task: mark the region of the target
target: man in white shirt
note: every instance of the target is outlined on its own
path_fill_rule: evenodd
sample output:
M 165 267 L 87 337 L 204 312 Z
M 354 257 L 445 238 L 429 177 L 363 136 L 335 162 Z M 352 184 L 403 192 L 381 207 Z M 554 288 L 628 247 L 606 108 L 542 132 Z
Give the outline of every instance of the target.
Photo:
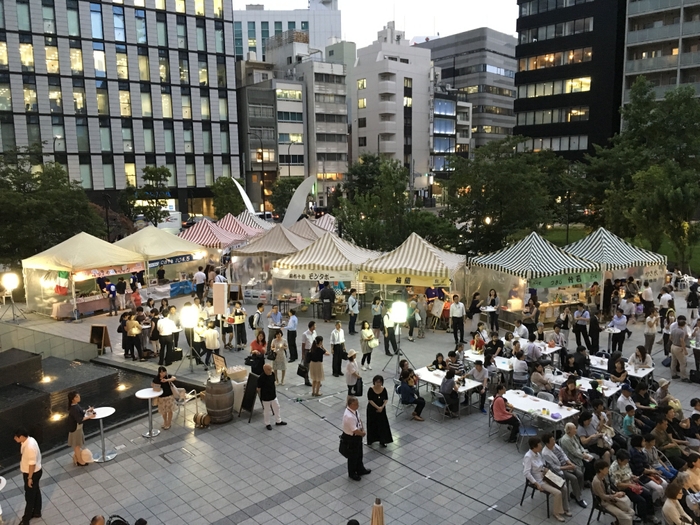
M 548 493 L 552 496 L 553 502 L 553 513 L 555 518 L 559 521 L 564 521 L 563 516 L 571 516 L 568 505 L 568 499 L 566 496 L 567 486 L 566 482 L 561 489 L 555 487 L 544 480 L 544 477 L 548 469 L 545 467 L 545 463 L 540 453 L 542 449 L 542 442 L 539 437 L 533 437 L 529 439 L 529 450 L 525 455 L 523 461 L 523 472 L 528 482 L 534 486 L 539 491 Z
M 632 398 L 632 395 L 634 391 L 631 386 L 627 384 L 623 384 L 620 394 L 616 403 L 617 409 L 620 414 L 626 414 L 626 406 L 631 405 L 636 407 L 636 405 Z
M 336 321 L 334 330 L 332 331 L 330 341 L 333 356 L 332 359 L 332 372 L 334 377 L 339 377 L 344 375 L 341 370 L 343 356 L 345 352 L 345 344 L 344 331 L 341 327 L 341 321 Z
M 392 356 L 389 350 L 389 344 L 391 344 L 394 354 L 398 354 L 398 348 L 396 340 L 396 325 L 392 320 L 391 313 L 392 309 L 390 305 L 383 319 L 384 323 L 384 339 L 385 355 Z
M 644 307 L 644 312 L 645 318 L 651 314 L 654 302 L 653 292 L 650 285 L 648 281 L 644 281 L 643 286 L 643 290 L 641 296 L 642 303 Z
M 177 330 L 177 326 L 169 316 L 166 316 L 158 320 L 157 327 L 159 334 L 160 350 L 159 361 L 159 365 L 169 366 L 171 363 L 174 355 L 173 340 L 173 333 Z
M 351 479 L 356 481 L 360 481 L 362 476 L 370 473 L 371 469 L 366 469 L 363 463 L 363 451 L 362 438 L 366 435 L 359 411 L 359 402 L 357 398 L 353 396 L 348 396 L 347 401 L 347 405 L 343 417 L 342 428 L 343 426 L 343 434 L 342 439 L 346 440 L 348 448 L 347 452 L 348 468 L 348 474 Z
M 354 335 L 357 333 L 355 329 L 355 324 L 357 317 L 359 314 L 359 301 L 357 298 L 357 291 L 354 287 L 350 291 L 350 295 L 347 301 L 347 305 L 349 316 L 349 335 Z
M 29 525 L 31 519 L 41 517 L 42 507 L 42 501 L 39 483 L 43 472 L 41 461 L 42 461 L 41 452 L 35 439 L 29 436 L 26 430 L 20 429 L 15 432 L 14 437 L 15 442 L 21 444 L 21 454 L 20 469 L 23 475 L 26 506 L 20 525 Z
M 307 354 L 311 347 L 317 335 L 315 328 L 315 321 L 310 321 L 308 324 L 308 328 L 302 335 L 301 341 L 302 349 L 302 361 L 308 368 Z M 305 379 L 305 386 L 312 386 L 309 380 L 307 372 Z
M 198 296 L 201 302 L 203 298 L 205 284 L 207 280 L 206 274 L 203 271 L 204 267 L 200 266 L 199 265 L 198 270 L 193 277 L 193 283 L 195 287 L 197 298 Z
M 574 312 L 574 325 L 573 330 L 575 334 L 577 346 L 581 346 L 581 338 L 582 336 L 586 347 L 590 352 L 591 344 L 588 332 L 588 328 L 590 323 L 590 313 L 585 308 L 584 303 L 578 303 L 576 312 Z
M 488 381 L 489 373 L 483 366 L 483 362 L 480 360 L 475 360 L 475 367 L 470 370 L 466 373 L 466 377 L 471 377 L 473 380 L 482 384 L 480 389 L 476 390 L 480 396 L 480 411 L 485 414 L 487 413 L 485 409 L 485 400 L 488 387 Z
M 515 322 L 515 326 L 513 332 L 513 334 L 515 337 L 527 340 L 529 333 L 528 328 L 523 325 L 521 320 L 517 319 Z
M 660 329 L 658 333 L 662 333 L 662 329 L 664 326 L 667 312 L 668 312 L 669 303 L 673 298 L 671 294 L 670 295 L 669 290 L 665 285 L 661 291 L 661 295 L 659 298 L 659 300 Z
M 289 309 L 289 319 L 287 325 L 287 336 L 289 351 L 289 363 L 295 362 L 298 358 L 296 340 L 297 334 L 298 320 L 295 309 Z
M 450 307 L 450 315 L 452 322 L 452 326 L 455 345 L 460 343 L 465 343 L 464 338 L 464 319 L 466 315 L 466 310 L 463 303 L 459 301 L 459 296 L 455 294 L 453 297 L 453 301 Z

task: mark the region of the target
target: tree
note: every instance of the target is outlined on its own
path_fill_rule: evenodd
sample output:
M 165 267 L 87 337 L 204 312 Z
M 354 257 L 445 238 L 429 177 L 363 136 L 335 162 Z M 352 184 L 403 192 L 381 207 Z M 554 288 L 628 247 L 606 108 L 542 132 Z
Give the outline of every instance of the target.
M 136 220 L 137 213 L 135 207 L 137 188 L 128 183 L 124 190 L 120 191 L 118 202 L 119 207 L 123 215 L 133 222 Z
M 269 197 L 269 201 L 275 211 L 280 217 L 284 217 L 287 209 L 296 189 L 305 180 L 301 177 L 278 177 L 273 184 L 271 194 Z
M 351 200 L 357 195 L 367 195 L 372 193 L 378 182 L 382 161 L 379 156 L 372 154 L 362 154 L 359 158 L 357 162 L 353 163 L 348 170 L 346 177 L 346 182 L 343 189 Z
M 0 219 L 5 226 L 0 237 L 0 262 L 18 267 L 21 260 L 47 249 L 83 231 L 96 236 L 104 236 L 105 228 L 103 219 L 94 212 L 83 189 L 78 182 L 71 181 L 68 174 L 60 164 L 41 162 L 41 152 L 31 148 L 22 148 L 0 157 Z M 38 158 L 40 165 L 34 164 Z
M 216 217 L 220 219 L 229 213 L 233 215 L 237 215 L 246 209 L 245 204 L 235 183 L 233 178 L 229 177 L 219 177 L 214 183 L 211 188 L 213 195 L 213 201 Z M 239 184 L 244 184 L 243 180 L 238 180 Z
M 169 212 L 163 209 L 167 204 L 167 199 L 170 198 L 170 192 L 167 184 L 171 177 L 171 172 L 167 167 L 163 166 L 157 167 L 148 166 L 142 169 L 144 185 L 135 192 L 135 198 L 144 204 L 134 207 L 135 214 L 142 214 L 147 221 L 156 226 L 169 216 Z

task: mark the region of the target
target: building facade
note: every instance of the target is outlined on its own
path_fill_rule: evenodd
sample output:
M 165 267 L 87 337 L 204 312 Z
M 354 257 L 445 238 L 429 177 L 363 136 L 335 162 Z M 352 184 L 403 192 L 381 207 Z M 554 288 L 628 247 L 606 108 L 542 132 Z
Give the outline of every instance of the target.
M 474 143 L 477 148 L 491 141 L 504 138 L 512 134 L 515 125 L 514 106 L 515 95 L 514 82 L 516 69 L 515 48 L 517 41 L 513 36 L 487 28 L 481 28 L 423 42 L 416 46 L 431 50 L 431 57 L 435 66 L 441 68 L 440 82 L 467 94 L 467 100 L 473 105 L 472 128 Z
M 625 42 L 625 72 L 623 102 L 629 102 L 629 91 L 634 82 L 640 75 L 644 75 L 654 87 L 657 99 L 663 98 L 666 92 L 681 85 L 692 85 L 700 94 L 700 5 L 697 1 L 687 0 L 673 0 L 666 2 L 647 0 L 629 1 L 627 8 L 627 18 Z
M 383 30 L 378 32 L 378 40 L 369 46 L 358 50 L 353 79 L 349 85 L 353 109 L 352 136 L 353 162 L 364 153 L 374 153 L 386 158 L 398 160 L 401 164 L 417 173 L 426 174 L 430 168 L 430 123 L 432 92 L 430 51 L 410 45 L 403 32 L 396 30 L 394 22 L 389 22 Z
M 605 146 L 613 135 L 619 131 L 623 68 L 626 0 L 519 0 L 520 14 L 517 25 L 519 41 L 516 51 L 518 70 L 515 81 L 518 92 L 515 108 L 517 123 L 515 133 L 532 139 L 523 146 L 534 150 L 551 149 L 571 160 L 581 160 L 586 152 L 592 152 L 594 144 Z M 643 0 L 641 3 L 659 2 L 655 0 Z
M 267 60 L 267 42 L 269 38 L 290 30 L 308 32 L 310 49 L 323 51 L 331 38 L 341 38 L 341 13 L 338 7 L 338 0 L 308 0 L 309 9 L 285 10 L 265 10 L 263 5 L 246 5 L 245 10 L 237 10 L 233 12 L 234 24 L 234 45 L 235 55 L 238 60 L 247 59 L 249 52 L 255 52 L 260 60 Z
M 171 170 L 169 207 L 187 213 L 211 213 L 211 185 L 218 176 L 238 176 L 239 171 L 232 11 L 230 3 L 223 0 L 179 0 L 175 2 L 135 0 L 110 4 L 80 0 L 32 0 L 25 2 L 10 0 L 3 3 L 0 55 L 0 151 L 41 143 L 57 162 L 65 166 L 71 178 L 80 182 L 92 200 L 103 204 L 105 193 L 116 208 L 118 192 L 128 185 L 141 185 L 141 170 L 147 166 L 166 166 Z

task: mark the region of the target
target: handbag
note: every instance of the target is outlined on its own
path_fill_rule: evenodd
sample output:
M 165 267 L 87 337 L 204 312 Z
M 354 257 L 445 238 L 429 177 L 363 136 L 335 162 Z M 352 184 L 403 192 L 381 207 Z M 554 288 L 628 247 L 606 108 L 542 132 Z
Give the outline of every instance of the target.
M 303 378 L 306 378 L 308 374 L 308 370 L 307 366 L 302 363 L 300 363 L 297 368 L 297 375 Z
M 629 489 L 638 495 L 642 493 L 643 491 L 643 487 L 640 485 L 636 483 L 632 483 L 631 485 L 630 483 Z
M 253 366 L 253 365 L 255 362 L 255 360 L 253 356 L 251 355 L 247 355 L 244 360 L 244 364 L 247 366 Z
M 363 392 L 363 382 L 362 377 L 358 378 L 354 386 L 354 395 L 357 396 L 362 396 Z
M 271 349 L 271 350 L 268 351 L 265 356 L 267 360 L 273 361 L 275 360 L 277 356 L 277 352 L 276 352 Z
M 379 342 L 378 339 L 374 338 L 370 340 L 367 342 L 369 348 L 373 349 L 379 346 Z
M 671 365 L 671 357 L 669 356 L 664 359 L 663 360 L 661 364 L 665 367 L 670 367 Z

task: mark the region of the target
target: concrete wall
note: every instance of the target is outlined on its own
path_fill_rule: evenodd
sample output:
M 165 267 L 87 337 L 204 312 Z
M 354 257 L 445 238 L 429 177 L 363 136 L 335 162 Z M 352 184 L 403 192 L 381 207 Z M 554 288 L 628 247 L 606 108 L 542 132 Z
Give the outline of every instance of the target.
M 0 322 L 0 352 L 14 347 L 28 352 L 41 353 L 43 358 L 51 356 L 71 360 L 78 359 L 88 361 L 99 354 L 96 345 L 59 336 L 6 322 Z

